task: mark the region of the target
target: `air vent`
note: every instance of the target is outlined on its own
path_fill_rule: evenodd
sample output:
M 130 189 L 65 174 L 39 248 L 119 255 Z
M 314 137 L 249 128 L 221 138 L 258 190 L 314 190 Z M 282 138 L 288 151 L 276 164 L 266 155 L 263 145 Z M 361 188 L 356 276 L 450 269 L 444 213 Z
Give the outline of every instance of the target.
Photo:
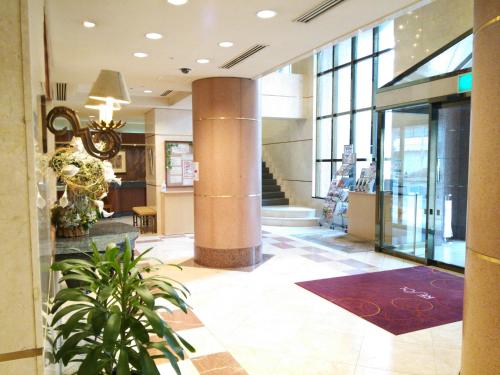
M 221 69 L 230 69 L 263 49 L 267 47 L 267 45 L 265 45 L 257 44 L 233 59 L 218 67 Z
M 345 0 L 326 0 L 316 6 L 297 18 L 293 21 L 296 22 L 307 23 L 313 20 L 317 17 L 323 14 L 335 6 L 343 2 Z
M 168 90 L 168 89 L 164 91 L 160 96 L 165 97 L 169 95 L 169 94 L 173 92 L 173 90 Z
M 57 84 L 56 82 L 56 100 L 59 101 L 66 101 L 67 99 L 67 83 L 62 83 L 58 82 Z

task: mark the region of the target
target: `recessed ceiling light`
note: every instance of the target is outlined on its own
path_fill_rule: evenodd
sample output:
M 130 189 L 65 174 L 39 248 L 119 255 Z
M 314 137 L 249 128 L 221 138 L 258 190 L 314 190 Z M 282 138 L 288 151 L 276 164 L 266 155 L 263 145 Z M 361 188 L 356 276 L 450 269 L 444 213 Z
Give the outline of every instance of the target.
M 84 21 L 83 24 L 84 27 L 89 28 L 93 28 L 97 25 L 94 22 L 90 21 Z
M 148 93 L 146 94 L 152 93 L 152 90 L 147 89 L 143 91 L 145 92 L 143 93 Z
M 145 34 L 145 36 L 148 39 L 153 40 L 157 40 L 162 38 L 163 37 L 162 34 L 153 32 L 152 32 Z
M 89 118 L 94 118 L 96 116 L 92 115 L 89 115 Z
M 177 5 L 177 6 L 186 4 L 189 1 L 187 0 L 167 0 L 168 2 L 169 3 L 173 5 Z
M 136 57 L 140 58 L 144 58 L 148 56 L 148 54 L 143 52 L 135 52 L 133 55 Z
M 196 62 L 200 64 L 207 64 L 211 61 L 210 60 L 205 58 L 200 58 L 202 59 L 197 59 Z
M 275 17 L 277 14 L 277 12 L 272 10 L 262 10 L 256 13 L 257 17 L 264 19 L 267 19 Z
M 229 41 L 222 41 L 224 42 L 220 42 L 217 44 L 221 47 L 226 48 L 232 47 L 234 44 L 233 42 Z

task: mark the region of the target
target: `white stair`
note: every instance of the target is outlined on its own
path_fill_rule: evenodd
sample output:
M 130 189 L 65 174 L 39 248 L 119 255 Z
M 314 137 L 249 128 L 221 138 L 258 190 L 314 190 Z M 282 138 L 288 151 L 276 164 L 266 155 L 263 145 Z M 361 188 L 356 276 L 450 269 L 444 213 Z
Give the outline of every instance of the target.
M 277 226 L 307 227 L 318 226 L 319 219 L 316 215 L 316 210 L 311 208 L 304 207 L 284 206 L 266 206 L 262 208 L 262 225 Z

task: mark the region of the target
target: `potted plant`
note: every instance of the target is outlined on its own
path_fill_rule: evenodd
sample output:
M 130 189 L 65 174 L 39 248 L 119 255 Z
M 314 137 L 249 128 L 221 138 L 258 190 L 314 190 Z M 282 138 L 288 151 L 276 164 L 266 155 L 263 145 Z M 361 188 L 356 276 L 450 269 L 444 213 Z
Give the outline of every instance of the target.
M 180 374 L 177 362 L 185 357 L 185 348 L 193 353 L 194 348 L 173 330 L 156 312 L 161 309 L 171 312 L 168 307 L 155 305 L 155 300 L 163 298 L 186 313 L 189 308 L 185 300 L 189 292 L 182 284 L 168 277 L 148 274 L 153 270 L 149 266 L 140 270 L 136 266 L 151 249 L 132 259 L 131 243 L 126 239 L 123 253 L 115 244 L 108 245 L 104 253 L 100 253 L 94 243 L 92 247 L 93 254 L 87 259 L 67 259 L 52 265 L 52 270 L 62 272 L 61 282 L 67 280 L 79 281 L 79 287 L 62 289 L 55 295 L 51 309 L 52 317 L 51 325 L 57 333 L 56 342 L 62 337 L 63 344 L 54 350 L 55 361 L 62 361 L 65 366 L 72 362 L 81 362 L 77 374 L 82 375 L 110 374 L 125 375 L 133 374 L 148 375 L 160 375 L 154 362 L 154 358 L 167 358 L 176 372 Z M 155 355 L 151 351 L 162 354 Z

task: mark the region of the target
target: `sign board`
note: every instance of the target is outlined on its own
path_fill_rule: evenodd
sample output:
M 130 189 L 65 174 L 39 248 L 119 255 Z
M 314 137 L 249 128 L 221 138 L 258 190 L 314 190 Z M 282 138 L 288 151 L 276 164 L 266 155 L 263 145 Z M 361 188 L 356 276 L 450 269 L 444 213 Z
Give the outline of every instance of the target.
M 457 84 L 458 88 L 458 93 L 461 93 L 468 92 L 472 91 L 472 87 L 473 81 L 472 72 L 467 72 L 469 73 L 462 74 L 458 76 Z

